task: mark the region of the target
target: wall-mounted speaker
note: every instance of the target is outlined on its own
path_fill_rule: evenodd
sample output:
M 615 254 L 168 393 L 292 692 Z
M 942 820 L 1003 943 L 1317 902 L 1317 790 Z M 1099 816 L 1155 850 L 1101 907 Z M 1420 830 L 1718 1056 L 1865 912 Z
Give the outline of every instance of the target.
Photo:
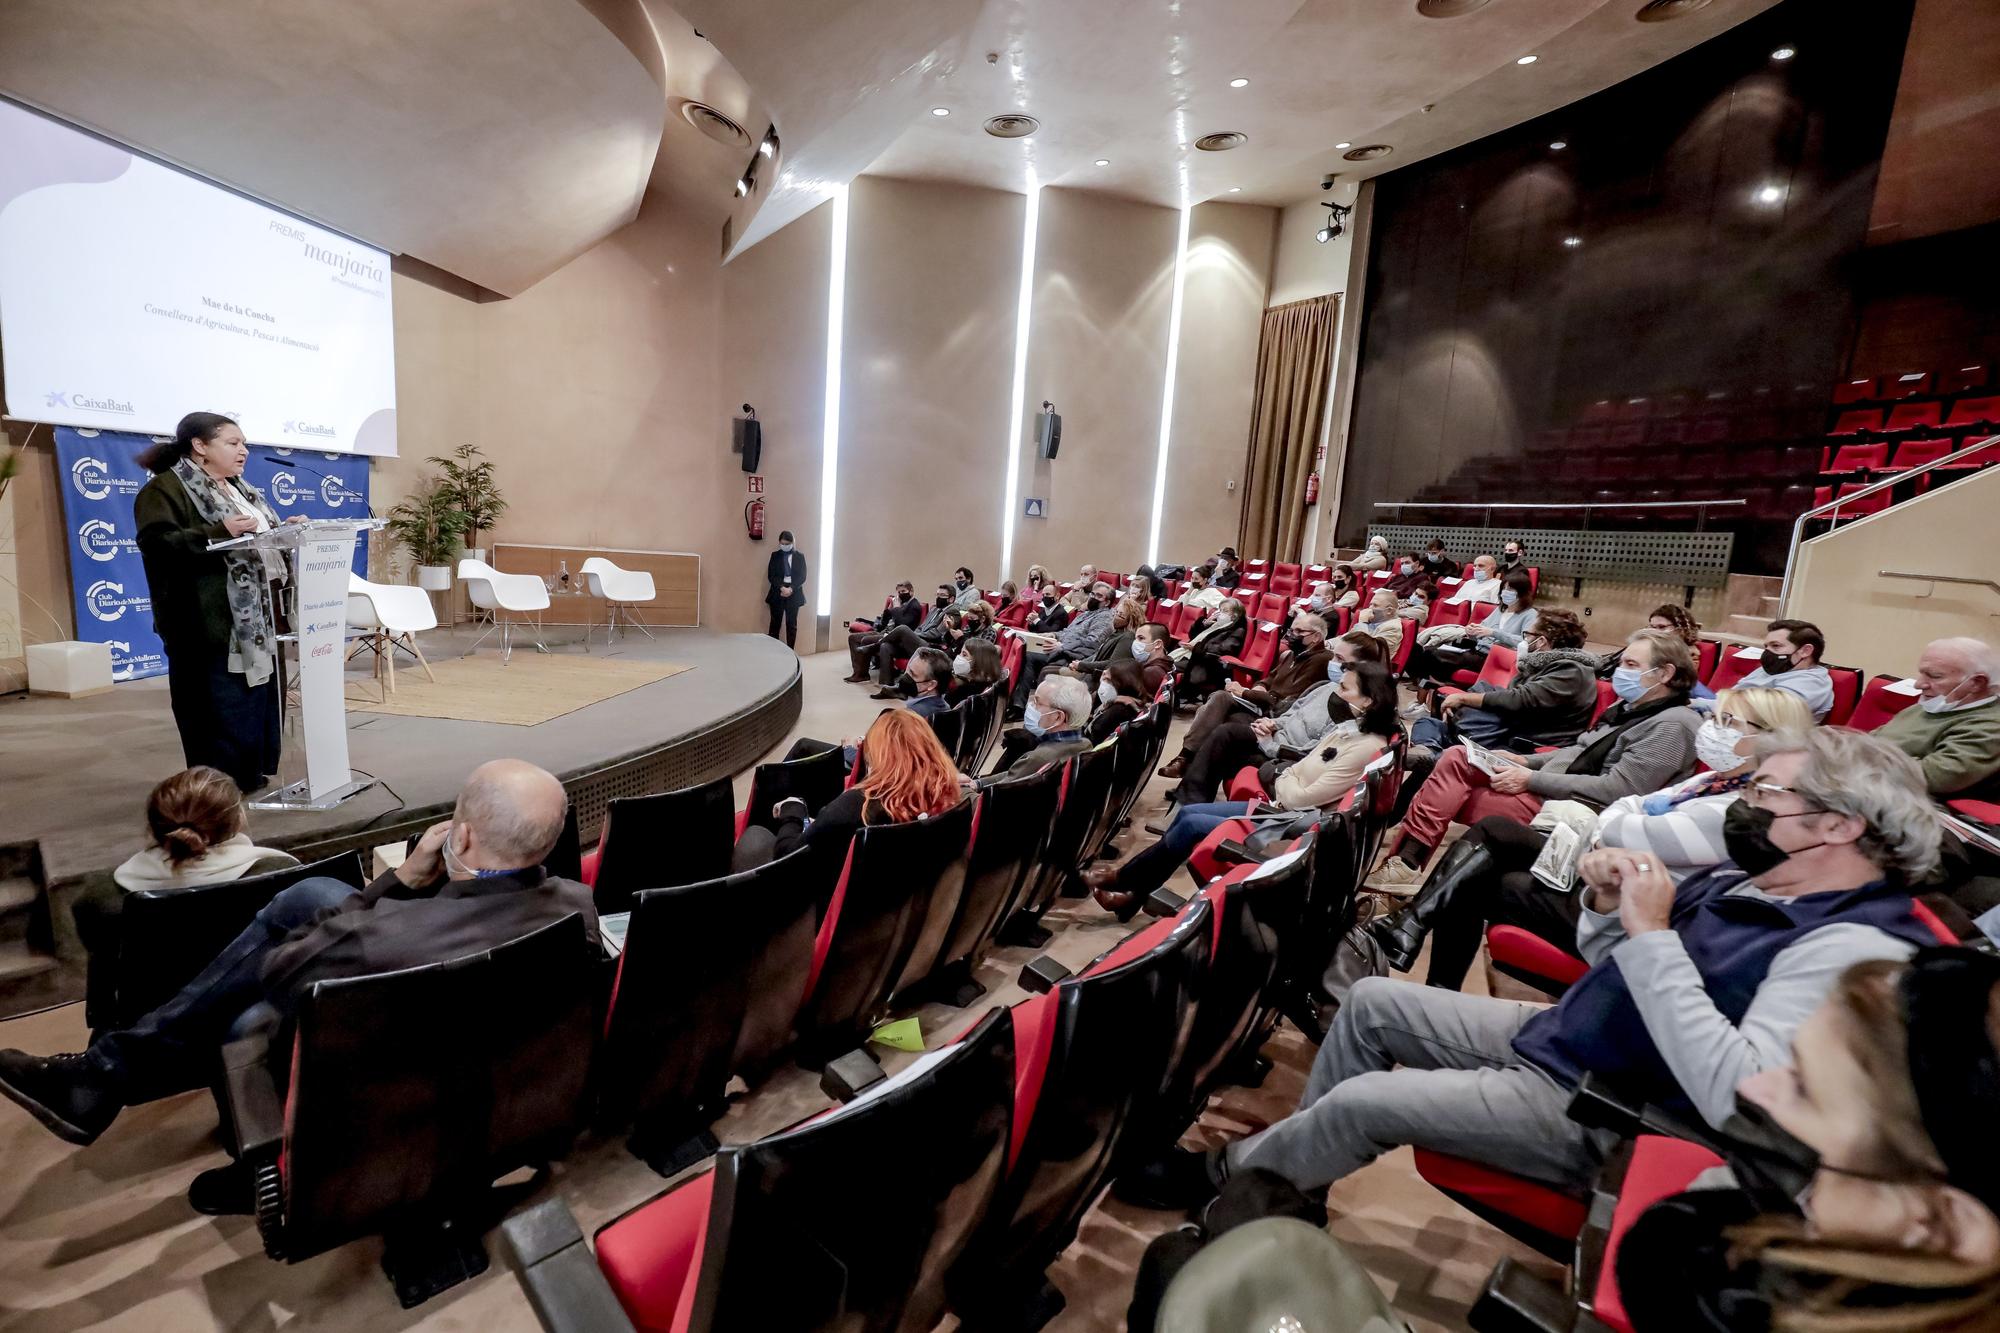
M 1061 442 L 1062 420 L 1060 414 L 1054 411 L 1051 404 L 1045 402 L 1043 412 L 1039 415 L 1037 434 L 1039 453 L 1042 458 L 1052 460 L 1056 458 Z
M 740 454 L 742 471 L 746 473 L 758 472 L 761 458 L 761 423 L 755 418 L 753 409 L 746 403 L 743 408 L 745 416 L 733 419 L 733 438 L 732 451 Z

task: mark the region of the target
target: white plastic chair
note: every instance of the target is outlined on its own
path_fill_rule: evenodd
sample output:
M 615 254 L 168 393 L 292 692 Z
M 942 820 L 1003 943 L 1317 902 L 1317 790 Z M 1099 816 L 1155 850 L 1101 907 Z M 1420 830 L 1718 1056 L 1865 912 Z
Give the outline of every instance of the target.
M 395 651 L 399 646 L 412 654 L 434 685 L 435 679 L 414 634 L 437 628 L 437 618 L 428 593 L 415 586 L 384 585 L 371 582 L 350 572 L 347 619 L 350 628 L 366 632 L 366 643 L 376 652 L 376 674 L 380 679 L 386 673 L 385 693 L 395 691 Z
M 544 612 L 550 607 L 549 591 L 539 576 L 504 573 L 479 560 L 468 557 L 460 561 L 457 572 L 472 604 L 493 614 L 494 624 L 471 645 L 462 656 L 469 656 L 496 628 L 501 632 L 503 641 L 503 663 L 511 659 L 512 616 Z M 548 649 L 540 636 L 538 623 L 533 641 L 540 652 L 547 653 Z
M 604 557 L 590 557 L 583 561 L 581 567 L 589 594 L 604 600 L 607 605 L 607 641 L 614 637 L 620 622 L 638 628 L 650 639 L 654 638 L 649 628 L 631 613 L 630 607 L 653 602 L 657 596 L 653 576 L 649 572 L 625 570 Z M 594 633 L 594 624 L 585 638 Z

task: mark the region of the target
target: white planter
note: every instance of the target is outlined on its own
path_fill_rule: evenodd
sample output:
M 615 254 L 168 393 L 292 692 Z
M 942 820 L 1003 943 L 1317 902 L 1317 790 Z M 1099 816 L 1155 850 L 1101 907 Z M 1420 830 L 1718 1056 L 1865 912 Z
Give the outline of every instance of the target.
M 453 571 L 451 566 L 417 566 L 415 571 L 416 579 L 416 586 L 428 592 L 439 592 L 448 591 L 452 586 Z
M 463 555 L 483 563 L 489 563 L 488 548 L 477 548 L 465 547 L 463 551 Z

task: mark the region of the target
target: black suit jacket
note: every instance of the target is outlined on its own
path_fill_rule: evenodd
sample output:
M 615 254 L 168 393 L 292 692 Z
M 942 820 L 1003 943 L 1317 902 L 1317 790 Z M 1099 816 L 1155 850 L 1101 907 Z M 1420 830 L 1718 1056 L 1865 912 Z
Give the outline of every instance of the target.
M 769 587 L 766 600 L 768 605 L 802 607 L 806 601 L 803 590 L 807 575 L 807 563 L 802 553 L 795 548 L 790 553 L 775 549 L 771 554 L 767 566 L 767 580 Z M 780 591 L 785 582 L 790 582 L 792 591 L 788 598 Z
M 914 631 L 919 628 L 925 616 L 926 609 L 924 604 L 913 596 L 885 609 L 875 620 L 874 627 L 877 632 L 885 633 L 898 626 L 904 626 Z

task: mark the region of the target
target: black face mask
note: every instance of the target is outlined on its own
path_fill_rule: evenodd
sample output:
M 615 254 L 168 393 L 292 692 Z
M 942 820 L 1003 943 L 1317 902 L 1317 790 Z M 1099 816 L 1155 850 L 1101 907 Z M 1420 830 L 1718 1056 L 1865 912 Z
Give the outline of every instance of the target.
M 1046 606 L 1053 606 L 1057 599 L 1053 591 L 1047 591 L 1042 594 L 1042 604 Z
M 1088 599 L 1087 605 L 1090 610 L 1102 609 L 1102 601 L 1097 597 L 1093 596 Z
M 1779 675 L 1794 669 L 1795 664 L 1789 654 L 1781 653 L 1766 649 L 1761 656 L 1760 665 L 1767 675 Z
M 1821 1165 L 1818 1152 L 1781 1127 L 1761 1105 L 1737 1095 L 1735 1103 L 1736 1115 L 1718 1146 L 1738 1183 L 1763 1213 L 1797 1214 L 1800 1200 Z
M 1770 828 L 1778 815 L 1738 800 L 1725 811 L 1723 823 L 1723 841 L 1729 859 L 1754 878 L 1774 869 L 1796 854 L 1825 845 L 1823 841 L 1790 851 L 1779 847 L 1770 839 Z M 1797 813 L 1821 813 L 1815 811 Z
M 952 600 L 947 594 L 939 593 L 935 600 L 935 604 L 940 608 L 949 606 Z
M 895 687 L 899 693 L 907 697 L 914 697 L 918 692 L 917 686 L 914 676 L 907 669 L 898 676 Z
M 963 578 L 955 579 L 955 586 L 961 590 L 969 586 L 970 581 Z
M 1286 636 L 1286 644 L 1294 657 L 1304 656 L 1308 650 L 1303 637 L 1297 633 L 1291 633 Z
M 1502 563 L 1508 565 L 1512 565 L 1518 562 L 1519 558 L 1518 553 L 1503 553 Z

